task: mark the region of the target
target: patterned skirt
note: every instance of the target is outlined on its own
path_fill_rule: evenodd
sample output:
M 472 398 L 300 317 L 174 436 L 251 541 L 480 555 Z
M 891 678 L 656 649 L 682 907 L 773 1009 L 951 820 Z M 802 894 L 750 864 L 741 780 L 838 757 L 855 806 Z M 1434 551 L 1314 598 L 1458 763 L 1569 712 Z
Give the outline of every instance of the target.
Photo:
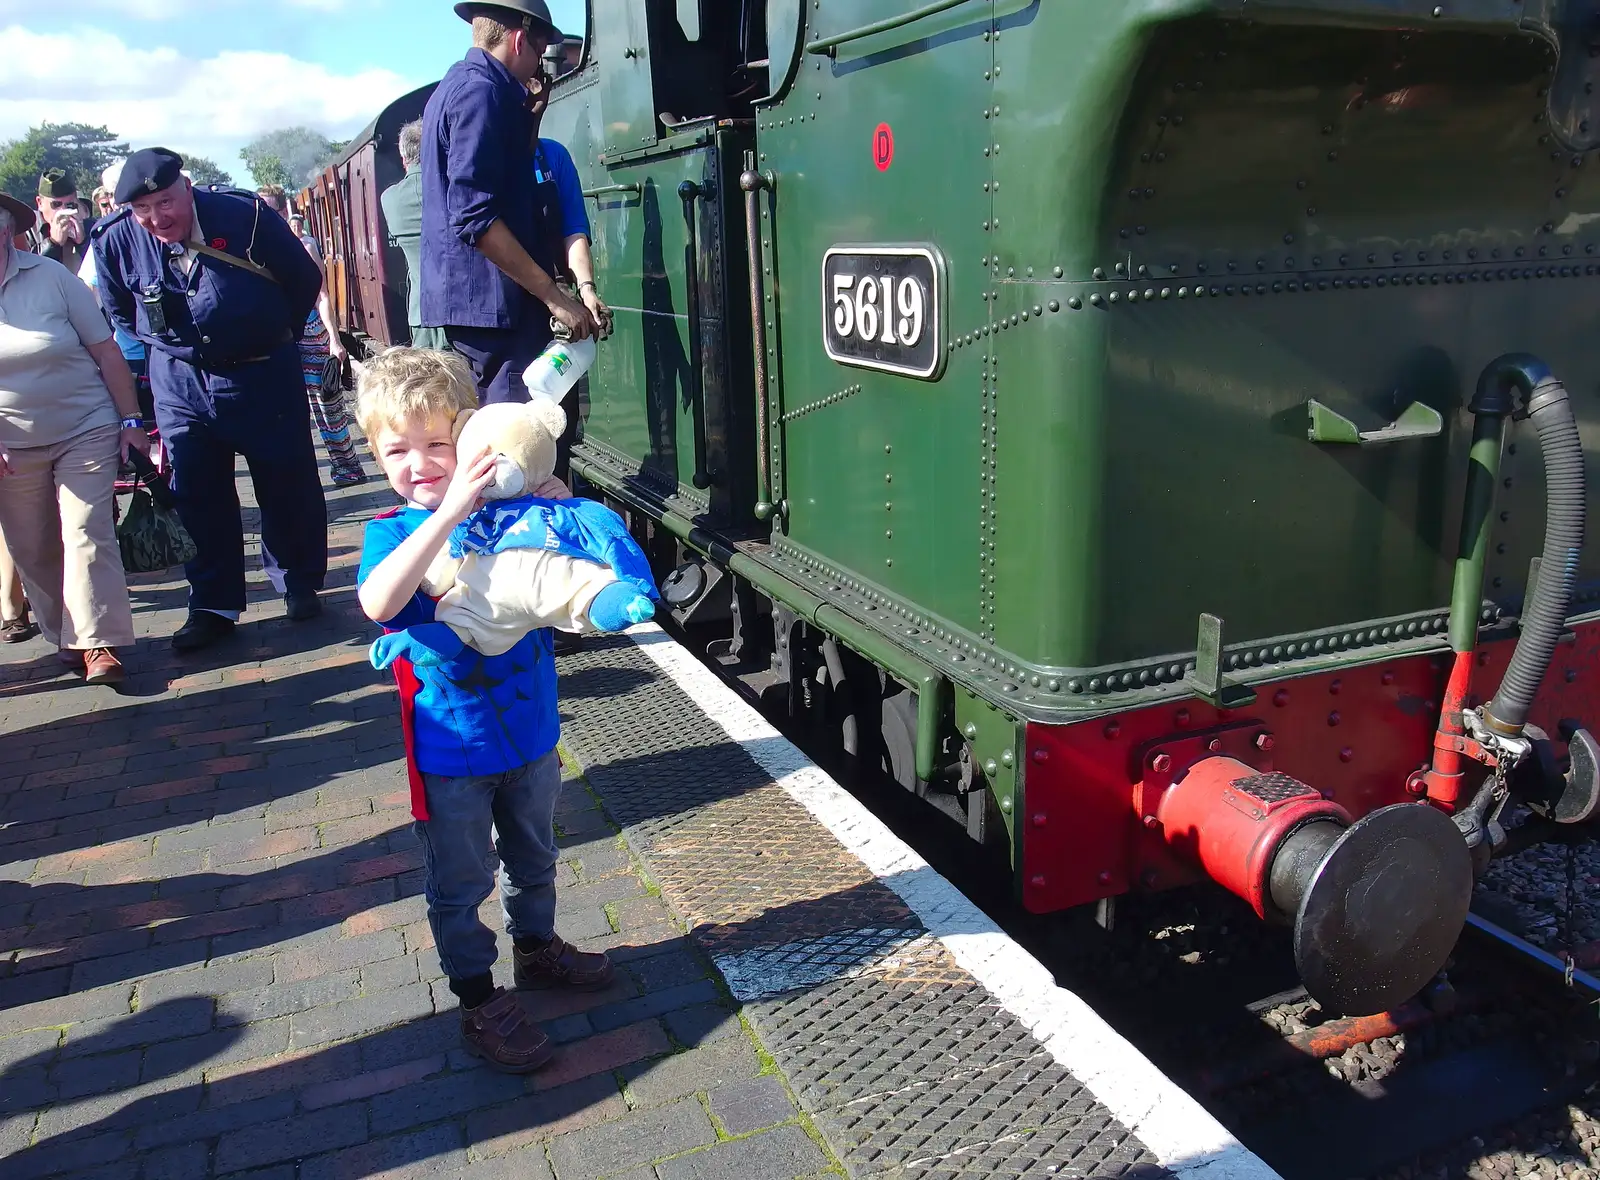
M 330 460 L 331 478 L 336 485 L 362 483 L 366 478 L 352 440 L 350 419 L 341 392 L 323 390 L 323 371 L 331 355 L 329 331 L 317 311 L 313 309 L 300 344 L 303 374 L 311 410 Z

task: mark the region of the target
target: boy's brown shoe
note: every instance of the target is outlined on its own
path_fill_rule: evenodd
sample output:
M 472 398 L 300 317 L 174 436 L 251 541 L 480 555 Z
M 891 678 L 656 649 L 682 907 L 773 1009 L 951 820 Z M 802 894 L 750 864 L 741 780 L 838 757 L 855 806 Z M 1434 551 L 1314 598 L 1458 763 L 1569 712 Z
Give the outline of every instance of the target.
M 576 990 L 599 990 L 609 985 L 614 977 L 614 968 L 604 953 L 581 951 L 555 934 L 541 949 L 527 950 L 514 946 L 513 955 L 515 986 L 520 989 L 538 989 L 558 986 Z
M 498 987 L 490 999 L 477 1008 L 461 1008 L 462 1034 L 468 1050 L 486 1061 L 490 1067 L 506 1073 L 521 1074 L 535 1071 L 550 1061 L 554 1051 L 548 1036 L 531 1020 L 513 993 Z

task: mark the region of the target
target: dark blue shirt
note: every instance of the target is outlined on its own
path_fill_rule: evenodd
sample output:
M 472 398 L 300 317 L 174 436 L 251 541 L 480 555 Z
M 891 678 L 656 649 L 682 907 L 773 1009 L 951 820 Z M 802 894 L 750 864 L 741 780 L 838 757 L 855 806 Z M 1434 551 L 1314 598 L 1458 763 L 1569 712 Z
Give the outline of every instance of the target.
M 536 301 L 477 249 L 477 244 L 494 221 L 502 221 L 532 257 L 538 256 L 531 118 L 527 108 L 528 91 L 503 64 L 476 46 L 447 72 L 425 107 L 422 149 L 421 322 L 429 325 L 516 329 Z
M 195 211 L 206 245 L 270 270 L 276 282 L 237 266 L 199 255 L 186 276 L 176 262 L 186 247 L 161 243 L 125 210 L 98 223 L 92 236 L 97 283 L 114 326 L 178 360 L 201 369 L 227 368 L 248 359 L 265 357 L 300 336 L 322 286 L 322 271 L 284 220 L 254 194 L 218 186 L 194 188 Z M 155 332 L 142 292 L 158 287 L 166 330 Z
M 503 655 L 487 657 L 469 648 L 459 657 L 437 667 L 415 668 L 402 661 L 395 664 L 403 692 L 410 686 L 412 697 L 401 704 L 408 717 L 408 751 L 415 767 L 423 772 L 455 777 L 498 774 L 531 763 L 555 748 L 560 732 L 556 673 L 550 630 L 533 631 Z M 427 510 L 405 507 L 370 521 L 365 528 L 358 587 L 395 548 L 430 516 Z M 397 616 L 382 625 L 393 631 L 434 620 L 435 601 L 419 591 Z

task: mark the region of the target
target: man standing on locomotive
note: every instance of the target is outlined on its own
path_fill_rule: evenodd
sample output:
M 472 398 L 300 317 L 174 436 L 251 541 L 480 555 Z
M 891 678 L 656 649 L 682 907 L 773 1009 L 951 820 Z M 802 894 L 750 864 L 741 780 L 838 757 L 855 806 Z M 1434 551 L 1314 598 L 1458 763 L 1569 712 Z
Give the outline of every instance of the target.
M 544 0 L 504 0 L 497 4 L 457 3 L 455 13 L 472 24 L 474 48 L 447 72 L 425 108 L 422 153 L 421 322 L 443 326 L 449 343 L 472 367 L 481 403 L 528 400 L 522 372 L 550 341 L 552 316 L 578 340 L 596 334 L 599 326 L 589 309 L 565 293 L 553 279 L 563 257 L 560 215 L 553 186 L 536 184 L 529 85 L 540 74 L 542 56 L 550 43 L 560 39 Z
M 243 532 L 235 483 L 235 455 L 246 458 L 260 508 L 263 558 L 270 580 L 285 599 L 289 619 L 300 621 L 318 616 L 327 562 L 326 506 L 309 429 L 309 412 L 296 343 L 321 291 L 323 273 L 285 223 L 255 195 L 217 185 L 195 189 L 181 173 L 182 159 L 164 148 L 137 151 L 125 163 L 114 194 L 118 206 L 132 205 L 97 226 L 93 239 L 100 291 L 115 323 L 147 344 L 156 420 L 169 452 L 178 511 L 199 552 L 186 569 L 191 588 L 188 619 L 171 640 L 178 651 L 198 650 L 230 635 L 246 604 Z

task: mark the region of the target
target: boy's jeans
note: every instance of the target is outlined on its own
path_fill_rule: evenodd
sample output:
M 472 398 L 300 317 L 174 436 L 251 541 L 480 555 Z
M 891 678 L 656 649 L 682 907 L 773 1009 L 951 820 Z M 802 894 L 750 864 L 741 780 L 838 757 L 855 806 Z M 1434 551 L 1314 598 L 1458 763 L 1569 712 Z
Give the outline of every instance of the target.
M 423 774 L 430 820 L 413 824 L 424 850 L 428 914 L 443 970 L 450 979 L 465 980 L 490 972 L 497 956 L 496 935 L 482 923 L 477 907 L 491 894 L 495 879 L 490 850 L 491 824 L 500 861 L 499 881 L 506 932 L 514 939 L 548 939 L 553 934 L 556 902 L 554 882 L 558 853 L 553 828 L 553 814 L 561 785 L 559 761 L 554 751 L 532 763 L 497 775 L 464 777 Z

